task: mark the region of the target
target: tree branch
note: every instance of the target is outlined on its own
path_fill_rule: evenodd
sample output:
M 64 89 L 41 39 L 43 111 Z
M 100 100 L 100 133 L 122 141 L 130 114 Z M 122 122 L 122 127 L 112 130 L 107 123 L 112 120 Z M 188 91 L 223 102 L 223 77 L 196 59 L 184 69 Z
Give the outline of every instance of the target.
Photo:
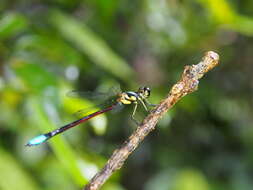
M 196 65 L 189 66 L 185 66 L 183 73 L 180 80 L 173 86 L 169 93 L 167 97 L 158 104 L 144 120 L 127 140 L 123 144 L 120 148 L 115 150 L 110 158 L 102 170 L 96 174 L 84 188 L 84 190 L 98 190 L 113 173 L 114 172 L 122 167 L 125 161 L 132 152 L 136 149 L 139 144 L 155 127 L 158 121 L 172 106 L 184 96 L 197 90 L 199 81 L 198 80 L 203 77 L 204 74 L 215 67 L 218 63 L 219 59 L 219 55 L 216 52 L 208 51 L 202 59 L 202 61 Z

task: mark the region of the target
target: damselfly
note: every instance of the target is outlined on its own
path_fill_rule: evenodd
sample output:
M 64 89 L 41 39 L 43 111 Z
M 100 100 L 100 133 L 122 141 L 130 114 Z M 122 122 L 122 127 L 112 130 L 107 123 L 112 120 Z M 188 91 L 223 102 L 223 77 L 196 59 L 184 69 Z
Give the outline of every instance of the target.
M 155 105 L 149 103 L 147 99 L 150 95 L 150 88 L 148 87 L 141 87 L 136 91 L 130 91 L 118 93 L 114 99 L 112 100 L 110 105 L 98 111 L 94 112 L 68 124 L 50 132 L 37 136 L 30 140 L 26 145 L 27 146 L 33 146 L 41 144 L 45 142 L 49 139 L 75 126 L 103 113 L 113 110 L 114 110 L 125 105 L 133 104 L 134 108 L 132 113 L 131 118 L 136 124 L 138 124 L 137 120 L 134 117 L 138 105 L 141 104 L 144 108 L 147 112 L 148 111 L 148 107 L 146 106 L 153 106 Z

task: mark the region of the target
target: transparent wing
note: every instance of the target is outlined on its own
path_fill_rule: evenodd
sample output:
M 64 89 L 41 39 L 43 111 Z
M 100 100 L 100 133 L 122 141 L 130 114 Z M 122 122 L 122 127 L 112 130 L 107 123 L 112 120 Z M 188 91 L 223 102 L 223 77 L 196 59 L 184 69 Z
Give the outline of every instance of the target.
M 89 91 L 85 92 L 74 90 L 67 93 L 67 96 L 70 97 L 76 98 L 81 97 L 91 100 L 105 100 L 117 95 L 117 94 L 121 93 L 120 85 L 116 85 L 110 88 L 109 88 L 107 92 L 96 92 L 98 91 L 93 92 Z
M 123 104 L 119 103 L 115 100 L 109 100 L 101 104 L 89 107 L 83 108 L 85 109 L 81 109 L 74 113 L 73 115 L 78 118 L 81 118 L 88 115 L 98 111 L 101 110 L 108 108 L 110 106 L 114 105 L 114 107 L 112 111 L 112 113 L 116 113 L 120 111 L 124 106 Z
M 107 93 L 99 92 L 94 92 L 88 91 L 84 92 L 76 90 L 73 90 L 67 93 L 68 98 L 69 97 L 75 98 L 79 98 L 82 97 L 90 100 L 101 99 L 105 99 L 108 95 Z
M 112 113 L 117 113 L 121 111 L 124 107 L 124 104 L 120 103 L 118 103 L 118 105 L 117 103 L 112 111 Z

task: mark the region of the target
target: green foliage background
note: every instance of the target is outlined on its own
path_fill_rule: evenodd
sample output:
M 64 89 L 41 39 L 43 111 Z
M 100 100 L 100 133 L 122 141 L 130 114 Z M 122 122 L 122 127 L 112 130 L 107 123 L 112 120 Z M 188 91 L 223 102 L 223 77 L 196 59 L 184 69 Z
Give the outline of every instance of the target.
M 103 166 L 110 155 L 131 133 L 135 127 L 128 117 L 131 111 L 131 107 L 116 115 L 106 114 L 54 138 L 47 143 L 36 147 L 28 148 L 23 146 L 32 136 L 49 131 L 76 119 L 72 114 L 77 110 L 93 105 L 89 100 L 78 98 L 68 98 L 66 92 L 76 89 L 83 91 L 94 90 L 105 90 L 119 83 L 123 90 L 135 90 L 141 85 L 148 85 L 153 89 L 150 101 L 155 104 L 166 95 L 173 83 L 177 81 L 185 65 L 197 63 L 205 51 L 212 50 L 220 54 L 220 65 L 201 80 L 199 90 L 183 99 L 163 119 L 157 128 L 128 159 L 123 169 L 113 175 L 102 189 L 107 190 L 122 190 L 126 189 L 137 190 L 251 190 L 253 185 L 253 119 L 252 114 L 253 72 L 253 39 L 253 0 L 145 0 L 137 1 L 117 0 L 46 0 L 42 1 L 28 0 L 0 0 L 0 182 L 0 190 L 51 190 L 55 189 L 70 190 L 79 189 Z M 144 112 L 137 117 L 144 118 Z

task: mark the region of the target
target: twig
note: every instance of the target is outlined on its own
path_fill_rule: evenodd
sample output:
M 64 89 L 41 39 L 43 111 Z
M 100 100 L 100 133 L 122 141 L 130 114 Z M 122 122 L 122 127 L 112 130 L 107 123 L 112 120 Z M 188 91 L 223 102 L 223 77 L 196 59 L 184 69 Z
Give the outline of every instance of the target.
M 120 148 L 115 150 L 110 158 L 102 170 L 96 174 L 84 188 L 84 190 L 98 190 L 113 173 L 117 170 L 121 168 L 125 161 L 132 152 L 136 149 L 139 144 L 155 127 L 159 119 L 178 101 L 184 96 L 188 94 L 197 90 L 199 81 L 198 80 L 203 77 L 204 74 L 215 67 L 218 63 L 219 59 L 219 55 L 212 51 L 208 51 L 202 59 L 202 61 L 196 65 L 189 66 L 185 66 L 184 71 L 182 75 L 180 80 L 173 86 L 168 95 L 165 99 L 161 101 L 151 113 L 146 117 L 142 123 L 133 133 L 123 144 Z

